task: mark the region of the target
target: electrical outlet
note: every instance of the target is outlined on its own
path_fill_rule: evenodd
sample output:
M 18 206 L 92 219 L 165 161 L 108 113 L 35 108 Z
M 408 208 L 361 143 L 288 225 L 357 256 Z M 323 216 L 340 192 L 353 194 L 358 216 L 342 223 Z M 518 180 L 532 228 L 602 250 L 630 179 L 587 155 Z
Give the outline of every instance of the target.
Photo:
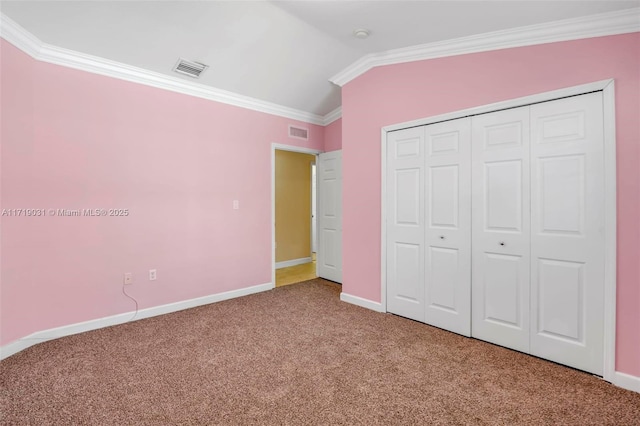
M 125 285 L 129 285 L 133 284 L 133 280 L 132 273 L 124 273 L 124 283 Z
M 239 200 L 233 200 L 233 209 L 239 209 Z
M 156 269 L 150 269 L 149 272 L 149 280 L 151 281 L 155 281 L 157 278 L 157 273 Z

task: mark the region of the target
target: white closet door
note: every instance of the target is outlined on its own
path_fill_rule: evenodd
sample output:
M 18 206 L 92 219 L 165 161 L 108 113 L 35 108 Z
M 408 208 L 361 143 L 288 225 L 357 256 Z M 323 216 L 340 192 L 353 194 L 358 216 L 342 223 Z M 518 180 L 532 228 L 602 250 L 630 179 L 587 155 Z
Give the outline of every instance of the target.
M 524 352 L 529 352 L 530 233 L 529 107 L 523 107 L 472 117 L 472 124 L 472 218 L 472 336 Z
M 318 194 L 319 198 L 318 226 L 319 230 L 318 234 L 317 271 L 318 276 L 340 283 L 342 282 L 342 180 L 341 165 L 342 151 L 335 151 L 318 155 Z
M 601 375 L 603 370 L 604 218 L 603 108 L 601 92 L 531 106 L 532 146 L 532 254 L 531 354 Z
M 419 127 L 389 133 L 387 147 L 387 310 L 392 313 L 416 320 L 424 322 L 424 195 L 424 127 Z
M 425 207 L 426 213 L 425 264 L 425 309 L 425 322 L 444 329 L 468 336 L 471 332 L 471 182 L 470 158 L 471 119 L 466 118 L 425 126 Z

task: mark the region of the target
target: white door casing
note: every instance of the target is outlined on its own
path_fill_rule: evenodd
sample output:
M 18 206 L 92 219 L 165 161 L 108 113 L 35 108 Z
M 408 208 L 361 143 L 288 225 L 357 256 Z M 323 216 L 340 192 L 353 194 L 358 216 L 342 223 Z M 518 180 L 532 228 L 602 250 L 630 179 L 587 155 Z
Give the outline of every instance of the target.
M 333 152 L 319 154 L 317 163 L 318 183 L 318 203 L 317 208 L 318 212 L 318 232 L 317 275 L 322 278 L 341 283 L 342 279 L 342 176 L 341 167 L 342 151 L 331 151 Z
M 596 374 L 603 375 L 604 242 L 604 157 L 602 92 L 597 92 L 580 96 L 532 105 L 530 109 L 532 133 L 531 144 L 532 210 L 531 225 L 531 354 Z
M 470 160 L 471 138 L 471 118 L 464 118 L 423 127 L 425 134 L 425 161 L 424 184 L 425 214 L 425 323 L 467 336 L 471 333 L 471 181 Z
M 389 138 L 387 160 L 387 191 L 389 208 L 387 218 L 387 283 L 387 308 L 389 312 L 419 321 L 425 321 L 424 252 L 425 220 L 424 207 L 424 128 L 412 128 L 390 133 Z
M 472 117 L 472 230 L 472 336 L 524 352 L 529 352 L 530 231 L 529 132 L 529 107 L 522 107 Z

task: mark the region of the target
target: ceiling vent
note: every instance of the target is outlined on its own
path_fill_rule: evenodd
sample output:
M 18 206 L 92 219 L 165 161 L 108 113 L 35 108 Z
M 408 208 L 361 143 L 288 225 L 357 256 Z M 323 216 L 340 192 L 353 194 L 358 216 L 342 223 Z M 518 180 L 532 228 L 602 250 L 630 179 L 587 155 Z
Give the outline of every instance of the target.
M 208 68 L 208 65 L 203 64 L 198 62 L 190 61 L 180 58 L 174 67 L 173 71 L 195 78 L 199 78 L 201 73 Z
M 293 125 L 289 125 L 289 137 L 295 138 L 297 139 L 308 140 L 308 129 L 294 126 Z

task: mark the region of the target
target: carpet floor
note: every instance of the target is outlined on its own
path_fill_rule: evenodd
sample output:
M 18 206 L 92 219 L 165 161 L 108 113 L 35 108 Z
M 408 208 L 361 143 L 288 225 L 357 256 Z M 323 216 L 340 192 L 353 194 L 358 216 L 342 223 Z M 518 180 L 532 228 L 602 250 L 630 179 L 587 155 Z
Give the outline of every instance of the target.
M 318 279 L 258 294 L 45 342 L 3 360 L 0 364 L 0 423 L 8 425 L 75 425 L 160 425 L 249 424 L 253 425 L 362 424 L 366 425 L 469 424 L 640 425 L 640 394 L 618 388 L 588 374 L 513 351 L 388 314 L 380 314 L 339 301 L 340 286 Z

